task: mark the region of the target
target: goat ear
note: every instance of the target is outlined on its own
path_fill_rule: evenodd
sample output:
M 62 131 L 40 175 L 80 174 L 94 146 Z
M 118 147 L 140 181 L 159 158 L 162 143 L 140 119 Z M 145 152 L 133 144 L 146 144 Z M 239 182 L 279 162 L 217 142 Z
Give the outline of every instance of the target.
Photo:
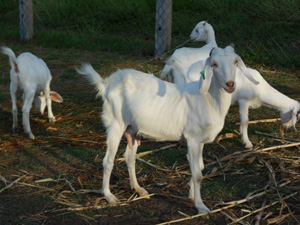
M 63 98 L 56 92 L 52 91 L 50 91 L 50 96 L 51 100 L 56 102 L 61 103 L 63 102 Z
M 212 75 L 213 73 L 211 65 L 211 57 L 208 57 L 205 62 L 204 69 L 201 73 L 199 84 L 200 85 L 199 90 L 200 94 L 204 94 L 208 92 L 211 82 Z
M 249 80 L 256 85 L 260 84 L 259 83 L 259 82 L 255 80 L 251 74 L 250 74 L 243 61 L 241 58 L 241 57 L 238 56 L 237 61 L 237 65 L 238 67 Z

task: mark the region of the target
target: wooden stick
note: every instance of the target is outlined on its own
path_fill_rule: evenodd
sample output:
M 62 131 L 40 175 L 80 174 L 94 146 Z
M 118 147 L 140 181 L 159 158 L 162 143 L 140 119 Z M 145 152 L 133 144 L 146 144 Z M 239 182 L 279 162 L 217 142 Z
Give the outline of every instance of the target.
M 144 160 L 138 157 L 136 157 L 136 159 L 152 167 L 153 167 L 158 170 L 170 172 L 173 170 L 161 168 Z
M 265 119 L 259 120 L 249 121 L 248 124 L 253 124 L 262 123 L 266 123 L 277 122 L 281 121 L 281 118 L 276 118 L 274 119 Z M 236 124 L 236 125 L 240 125 L 241 123 L 239 122 L 237 123 Z
M 265 206 L 253 211 L 250 213 L 238 219 L 231 223 L 229 224 L 233 224 L 254 214 L 255 213 L 256 213 L 272 206 L 281 202 L 281 200 L 277 201 L 276 201 L 266 206 Z M 299 193 L 297 192 L 295 192 L 283 198 L 282 200 L 285 200 L 289 198 L 294 196 L 295 195 Z
M 139 197 L 132 199 L 129 201 L 127 202 L 131 202 L 143 199 L 150 199 L 150 197 L 155 195 L 155 193 L 151 193 L 153 194 L 149 194 L 145 196 Z
M 95 141 L 85 140 L 73 138 L 58 137 L 56 136 L 48 136 L 43 138 L 49 139 L 53 138 L 65 140 L 76 142 L 83 142 L 88 143 L 99 144 L 99 145 L 104 143 L 97 142 Z
M 261 210 L 259 213 L 258 215 L 257 213 L 255 225 L 260 225 L 260 223 L 263 213 L 264 210 Z M 261 208 L 265 207 L 266 203 L 266 201 L 265 199 L 261 207 Z
M 235 153 L 222 157 L 224 158 L 219 159 L 220 162 L 227 161 L 232 158 L 238 156 L 242 155 L 240 154 L 245 154 L 245 156 L 250 155 L 254 153 L 263 153 L 267 151 L 280 149 L 282 148 L 286 148 L 290 147 L 299 146 L 300 144 L 300 142 L 296 142 L 296 143 L 287 144 L 283 145 L 268 147 L 269 148 L 258 149 L 254 150 L 252 149 L 241 151 L 233 152 Z M 206 166 L 210 166 L 219 163 L 216 161 L 213 162 L 206 165 Z
M 156 225 L 165 225 L 173 223 L 176 223 L 184 221 L 189 220 L 200 217 L 205 216 L 219 212 L 225 209 L 231 208 L 241 203 L 236 203 L 238 204 L 233 204 L 217 209 L 213 210 L 208 213 L 203 213 L 188 217 L 179 219 L 166 222 L 158 224 Z M 299 192 L 294 192 L 294 193 L 289 195 L 284 198 L 285 199 L 289 198 L 297 194 Z M 269 207 L 276 204 L 280 202 L 281 201 L 277 201 L 268 206 L 266 206 L 263 208 Z M 232 222 L 235 223 L 247 217 L 242 217 Z M 254 213 L 260 211 L 258 210 L 256 210 L 252 212 L 251 215 Z M 263 209 L 259 209 L 261 210 Z
M 148 151 L 139 153 L 135 156 L 137 157 L 141 157 L 155 152 L 166 149 L 174 147 L 175 147 L 179 144 L 173 144 L 169 145 L 162 147 L 158 149 Z M 125 158 L 117 158 L 119 159 L 115 159 L 118 161 L 125 161 Z

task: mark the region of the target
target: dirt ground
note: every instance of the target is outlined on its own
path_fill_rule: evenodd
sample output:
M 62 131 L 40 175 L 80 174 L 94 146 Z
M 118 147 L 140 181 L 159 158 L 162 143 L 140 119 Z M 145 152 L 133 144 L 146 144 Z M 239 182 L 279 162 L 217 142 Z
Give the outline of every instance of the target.
M 48 123 L 46 114 L 40 116 L 32 106 L 30 117 L 31 126 L 36 139 L 31 141 L 24 135 L 21 125 L 21 94 L 18 95 L 19 119 L 19 131 L 12 133 L 11 101 L 9 91 L 9 67 L 7 57 L 0 55 L 0 214 L 0 224 L 158 224 L 162 223 L 193 224 L 229 224 L 238 219 L 240 224 L 298 224 L 300 220 L 299 192 L 300 188 L 300 152 L 298 147 L 289 145 L 300 142 L 300 132 L 286 131 L 283 141 L 279 131 L 280 122 L 258 123 L 249 126 L 249 135 L 255 146 L 252 150 L 245 149 L 238 134 L 239 111 L 237 106 L 231 107 L 219 140 L 204 147 L 205 170 L 201 193 L 205 204 L 213 211 L 210 215 L 196 217 L 197 211 L 192 202 L 188 199 L 190 172 L 186 154 L 186 144 L 180 145 L 174 142 L 154 142 L 143 138 L 139 152 L 155 151 L 144 156 L 140 155 L 137 161 L 137 174 L 140 185 L 146 188 L 151 196 L 140 199 L 130 188 L 126 165 L 122 159 L 126 143 L 122 140 L 113 171 L 111 181 L 112 192 L 120 199 L 120 204 L 110 205 L 100 193 L 102 178 L 102 159 L 105 153 L 106 145 L 105 130 L 99 116 L 102 108 L 101 99 L 96 99 L 94 90 L 75 72 L 74 67 L 82 62 L 90 62 L 101 75 L 107 76 L 118 68 L 132 68 L 158 74 L 164 63 L 133 56 L 116 55 L 112 53 L 91 52 L 72 49 L 61 50 L 27 46 L 17 46 L 16 54 L 29 50 L 45 60 L 52 73 L 53 79 L 50 87 L 61 94 L 65 101 L 61 104 L 53 103 L 53 111 L 57 119 L 56 123 Z M 300 86 L 299 71 L 272 71 L 260 67 L 259 70 L 272 85 L 290 97 L 299 100 Z M 250 120 L 280 118 L 278 111 L 264 107 L 250 112 Z M 296 127 L 300 130 L 299 122 Z

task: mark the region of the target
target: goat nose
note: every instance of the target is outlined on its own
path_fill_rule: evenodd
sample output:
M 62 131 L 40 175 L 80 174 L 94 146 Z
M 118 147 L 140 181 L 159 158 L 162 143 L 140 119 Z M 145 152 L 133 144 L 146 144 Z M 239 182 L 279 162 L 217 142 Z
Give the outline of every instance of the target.
M 227 82 L 226 83 L 226 84 L 229 88 L 233 88 L 234 86 L 234 81 L 229 81 Z

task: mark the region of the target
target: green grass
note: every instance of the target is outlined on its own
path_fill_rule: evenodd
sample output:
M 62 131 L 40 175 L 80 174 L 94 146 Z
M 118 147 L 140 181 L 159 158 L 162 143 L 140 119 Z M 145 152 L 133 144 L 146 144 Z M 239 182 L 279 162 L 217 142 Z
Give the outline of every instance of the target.
M 173 1 L 172 24 L 172 49 L 187 40 L 192 29 L 199 21 L 208 19 L 214 28 L 218 45 L 223 47 L 232 42 L 236 44 L 237 51 L 249 65 L 257 64 L 278 68 L 300 69 L 299 41 L 300 31 L 299 27 L 300 19 L 300 2 L 295 0 L 268 0 L 264 1 L 254 0 L 246 0 L 242 1 L 234 0 L 225 1 L 213 0 L 198 1 L 194 0 Z M 50 1 L 42 0 L 36 1 L 34 3 L 34 20 L 35 32 L 33 42 L 43 46 L 58 48 L 70 48 L 127 53 L 152 57 L 154 53 L 155 9 L 155 1 L 149 0 L 136 1 L 132 0 L 105 0 L 101 1 L 93 0 L 54 0 Z M 0 0 L 0 7 L 1 14 L 0 27 L 1 31 L 0 42 L 3 43 L 12 40 L 19 42 L 19 31 L 18 0 Z M 198 43 L 190 43 L 186 45 L 195 47 L 203 45 Z

